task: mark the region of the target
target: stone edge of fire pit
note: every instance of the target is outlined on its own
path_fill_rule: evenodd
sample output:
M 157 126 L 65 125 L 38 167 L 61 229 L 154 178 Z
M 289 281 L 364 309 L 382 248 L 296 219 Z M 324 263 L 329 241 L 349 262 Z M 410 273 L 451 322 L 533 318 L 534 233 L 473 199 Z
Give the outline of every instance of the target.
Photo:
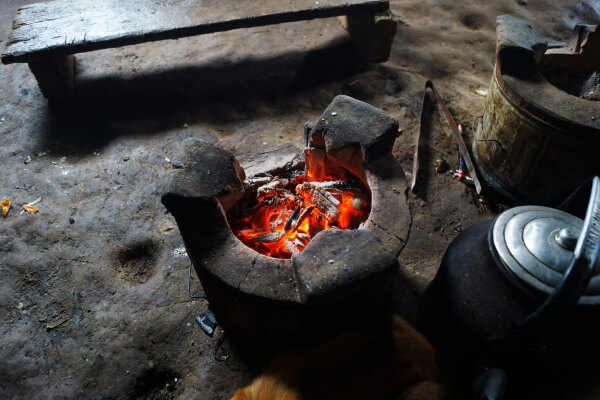
M 327 155 L 333 157 L 349 164 L 351 161 L 345 152 L 357 145 L 361 147 L 363 164 L 368 163 L 392 151 L 393 145 L 398 133 L 399 122 L 384 111 L 369 104 L 345 95 L 338 95 L 333 100 L 313 127 L 313 132 L 322 132 Z
M 332 153 L 327 155 L 343 162 L 355 162 L 359 157 L 372 195 L 372 211 L 362 230 L 350 231 L 335 230 L 328 233 L 321 233 L 323 237 L 336 236 L 334 240 L 342 248 L 347 237 L 361 234 L 377 255 L 375 264 L 367 257 L 353 271 L 358 275 L 337 277 L 329 273 L 320 281 L 306 272 L 309 264 L 299 265 L 300 279 L 291 259 L 285 260 L 266 257 L 245 246 L 232 232 L 226 219 L 227 210 L 243 196 L 245 172 L 231 153 L 198 139 L 189 139 L 184 144 L 183 169 L 175 171 L 162 202 L 175 217 L 185 244 L 212 309 L 220 323 L 244 343 L 286 343 L 306 339 L 306 331 L 335 329 L 351 320 L 356 312 L 369 312 L 384 305 L 391 286 L 391 275 L 398 265 L 396 257 L 404 246 L 411 224 L 410 213 L 406 199 L 407 183 L 401 167 L 391 153 L 399 123 L 381 110 L 346 96 L 337 96 L 324 114 L 348 115 L 353 120 L 347 123 L 331 123 L 323 133 L 324 145 Z M 308 290 L 307 282 L 311 283 L 320 290 Z M 315 252 L 328 252 L 323 248 Z M 280 160 L 289 160 L 287 155 Z
M 242 181 L 245 177 L 244 171 L 231 153 L 214 145 L 199 139 L 187 139 L 184 143 L 183 168 L 175 171 L 169 184 L 166 194 L 161 197 L 163 203 L 175 218 L 188 253 L 198 274 L 203 279 L 203 287 L 208 279 L 217 281 L 235 291 L 267 300 L 285 303 L 299 303 L 298 293 L 290 260 L 273 259 L 261 255 L 246 246 L 233 234 L 225 217 L 228 208 L 242 197 L 244 190 Z M 266 280 L 261 277 L 268 274 L 270 279 Z
M 371 213 L 363 227 L 372 231 L 382 242 L 385 247 L 397 257 L 405 246 L 411 229 L 412 220 L 407 200 L 408 184 L 402 167 L 392 154 L 387 154 L 365 165 L 365 169 L 372 196 Z
M 307 141 L 309 146 L 324 146 L 327 155 L 349 165 L 355 163 L 358 156 L 356 149 L 360 148 L 360 157 L 367 182 L 372 194 L 370 215 L 363 227 L 371 230 L 395 256 L 399 255 L 407 241 L 412 221 L 407 201 L 408 186 L 403 169 L 391 152 L 398 133 L 398 121 L 379 108 L 345 95 L 338 95 L 332 101 L 315 124 L 311 128 L 310 137 Z
M 292 261 L 296 275 L 302 302 L 307 304 L 329 302 L 348 295 L 353 292 L 358 292 L 369 286 L 377 285 L 380 278 L 384 279 L 392 273 L 398 265 L 396 256 L 386 249 L 379 239 L 369 230 L 362 228 L 354 230 L 344 230 L 332 229 L 320 232 L 311 241 L 312 246 L 308 246 L 305 250 L 293 256 Z

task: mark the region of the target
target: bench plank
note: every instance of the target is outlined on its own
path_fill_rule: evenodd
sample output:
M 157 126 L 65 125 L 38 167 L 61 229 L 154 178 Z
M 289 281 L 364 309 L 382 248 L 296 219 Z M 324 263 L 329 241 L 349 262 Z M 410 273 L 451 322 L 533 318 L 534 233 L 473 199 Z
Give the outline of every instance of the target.
M 56 0 L 51 2 L 33 4 L 20 8 L 13 22 L 13 29 L 1 58 L 2 63 L 31 62 L 59 58 L 72 54 L 145 42 L 177 38 L 240 28 L 343 15 L 372 14 L 389 10 L 389 0 L 174 0 Z

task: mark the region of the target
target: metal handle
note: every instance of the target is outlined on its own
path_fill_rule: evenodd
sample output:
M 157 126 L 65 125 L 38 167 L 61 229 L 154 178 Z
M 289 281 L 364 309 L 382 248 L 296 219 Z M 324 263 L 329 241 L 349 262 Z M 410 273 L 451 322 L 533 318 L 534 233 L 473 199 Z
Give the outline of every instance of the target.
M 539 337 L 540 330 L 545 328 L 547 324 L 560 318 L 563 313 L 575 305 L 588 285 L 594 270 L 598 266 L 600 251 L 600 178 L 594 176 L 591 187 L 591 192 L 581 234 L 576 244 L 573 257 L 563 279 L 554 292 L 529 316 L 517 323 L 515 332 L 521 339 Z

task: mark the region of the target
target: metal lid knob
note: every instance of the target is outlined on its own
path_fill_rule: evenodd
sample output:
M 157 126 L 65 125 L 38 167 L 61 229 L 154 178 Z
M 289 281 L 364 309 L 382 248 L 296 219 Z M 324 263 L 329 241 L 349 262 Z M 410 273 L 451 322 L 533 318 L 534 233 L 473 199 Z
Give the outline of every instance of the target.
M 572 252 L 575 248 L 580 235 L 581 235 L 581 230 L 572 227 L 561 228 L 555 237 L 556 242 L 563 248 Z

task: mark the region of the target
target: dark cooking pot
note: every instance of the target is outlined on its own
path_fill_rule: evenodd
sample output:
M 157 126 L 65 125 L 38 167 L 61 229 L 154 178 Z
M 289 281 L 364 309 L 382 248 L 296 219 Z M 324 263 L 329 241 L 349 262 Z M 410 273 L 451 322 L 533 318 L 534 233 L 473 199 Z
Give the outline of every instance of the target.
M 504 368 L 524 355 L 536 354 L 539 360 L 556 359 L 567 355 L 571 356 L 583 349 L 595 349 L 600 326 L 600 278 L 598 274 L 600 246 L 600 179 L 596 177 L 588 187 L 589 199 L 583 220 L 573 214 L 581 194 L 574 195 L 568 204 L 570 213 L 562 210 L 538 206 L 515 207 L 502 213 L 492 221 L 483 221 L 462 232 L 449 246 L 437 274 L 425 292 L 419 312 L 420 327 L 431 340 L 446 351 L 467 359 Z

